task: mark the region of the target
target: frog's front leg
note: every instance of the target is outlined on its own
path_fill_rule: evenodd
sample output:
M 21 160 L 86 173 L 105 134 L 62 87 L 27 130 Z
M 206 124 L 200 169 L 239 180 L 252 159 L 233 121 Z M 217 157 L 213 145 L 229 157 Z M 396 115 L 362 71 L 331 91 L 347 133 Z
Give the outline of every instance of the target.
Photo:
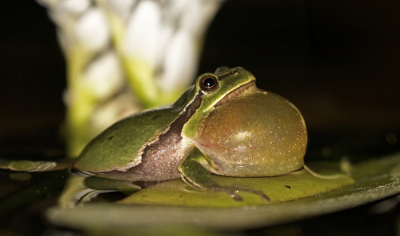
M 269 197 L 262 191 L 254 190 L 246 186 L 222 186 L 215 182 L 212 177 L 210 173 L 204 167 L 208 162 L 206 157 L 201 153 L 199 149 L 195 148 L 189 153 L 186 159 L 182 162 L 178 168 L 181 174 L 183 181 L 193 187 L 205 190 L 216 191 L 220 191 L 228 193 L 234 200 L 240 201 L 244 200 L 238 194 L 239 191 L 247 192 L 258 195 L 265 201 L 270 201 Z

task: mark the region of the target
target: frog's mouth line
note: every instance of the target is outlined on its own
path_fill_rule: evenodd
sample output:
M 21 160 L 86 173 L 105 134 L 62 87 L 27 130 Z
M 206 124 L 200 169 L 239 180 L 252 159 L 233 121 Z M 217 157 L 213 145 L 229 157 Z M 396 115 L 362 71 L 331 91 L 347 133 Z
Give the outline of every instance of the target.
M 218 107 L 222 105 L 228 101 L 237 97 L 243 93 L 247 90 L 255 86 L 255 80 L 253 80 L 235 89 L 229 93 L 217 103 L 213 106 L 216 107 Z

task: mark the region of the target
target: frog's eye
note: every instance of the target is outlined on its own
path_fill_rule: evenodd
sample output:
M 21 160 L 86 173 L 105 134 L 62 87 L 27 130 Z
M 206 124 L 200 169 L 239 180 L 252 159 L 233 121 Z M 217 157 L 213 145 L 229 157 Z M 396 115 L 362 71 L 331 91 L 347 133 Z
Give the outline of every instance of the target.
M 219 83 L 216 77 L 210 75 L 206 75 L 202 77 L 199 82 L 200 89 L 207 93 L 211 93 L 215 91 L 219 88 Z

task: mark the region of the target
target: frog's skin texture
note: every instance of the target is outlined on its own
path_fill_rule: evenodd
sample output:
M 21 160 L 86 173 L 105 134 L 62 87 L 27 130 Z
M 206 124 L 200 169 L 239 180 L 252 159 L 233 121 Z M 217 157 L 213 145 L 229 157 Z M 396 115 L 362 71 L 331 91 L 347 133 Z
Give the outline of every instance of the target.
M 230 69 L 224 67 L 219 69 L 214 73 L 206 73 L 198 77 L 194 85 L 188 88 L 174 104 L 163 108 L 144 111 L 117 122 L 89 143 L 75 164 L 74 168 L 96 176 L 131 181 L 157 181 L 181 178 L 191 186 L 206 189 L 231 192 L 238 190 L 251 191 L 243 187 L 220 186 L 212 180 L 210 172 L 218 175 L 244 177 L 274 176 L 290 173 L 302 167 L 307 143 L 307 136 L 305 123 L 298 109 L 287 100 L 275 94 L 256 89 L 254 75 L 241 67 Z M 264 199 L 269 200 L 265 195 L 260 194 Z

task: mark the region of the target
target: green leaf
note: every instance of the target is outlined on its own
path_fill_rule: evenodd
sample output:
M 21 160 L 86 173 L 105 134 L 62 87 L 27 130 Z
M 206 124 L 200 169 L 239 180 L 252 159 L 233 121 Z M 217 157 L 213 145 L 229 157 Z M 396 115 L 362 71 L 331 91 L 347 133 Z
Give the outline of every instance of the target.
M 245 192 L 239 192 L 244 201 L 236 201 L 227 194 L 223 192 L 204 191 L 191 188 L 181 180 L 174 180 L 162 183 L 142 190 L 121 201 L 122 204 L 145 204 L 162 205 L 185 206 L 222 207 L 236 207 L 252 205 L 257 205 L 272 204 L 294 200 L 306 197 L 315 196 L 328 191 L 347 185 L 355 183 L 352 178 L 342 175 L 334 180 L 318 178 L 314 176 L 305 169 L 289 174 L 275 177 L 259 178 L 235 178 L 229 177 L 213 176 L 214 180 L 223 186 L 243 185 L 255 190 L 261 190 L 269 196 L 272 201 L 266 202 L 257 195 Z
M 344 177 L 331 180 L 318 178 L 304 171 L 288 175 L 266 178 L 238 178 L 216 177 L 216 180 L 222 184 L 246 184 L 253 188 L 260 188 L 272 198 L 270 203 L 262 202 L 257 195 L 240 193 L 244 200 L 243 202 L 234 202 L 222 193 L 215 193 L 190 189 L 177 180 L 167 182 L 139 191 L 116 204 L 91 204 L 73 209 L 52 208 L 47 212 L 47 216 L 50 221 L 57 225 L 90 231 L 104 230 L 106 232 L 115 232 L 116 228 L 134 231 L 144 226 L 154 225 L 155 226 L 166 225 L 179 227 L 185 225 L 201 226 L 203 229 L 234 230 L 268 226 L 333 212 L 357 206 L 396 194 L 400 192 L 400 153 L 393 156 L 361 163 L 352 167 L 352 173 L 353 179 Z M 311 167 L 319 173 L 328 173 L 323 164 L 316 164 Z

